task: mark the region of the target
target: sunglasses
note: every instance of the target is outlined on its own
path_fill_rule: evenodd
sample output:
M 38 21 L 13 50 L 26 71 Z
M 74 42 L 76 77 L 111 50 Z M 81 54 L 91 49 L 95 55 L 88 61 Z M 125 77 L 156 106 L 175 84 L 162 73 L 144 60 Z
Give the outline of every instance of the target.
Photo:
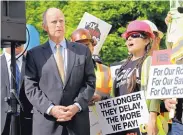
M 132 34 L 126 38 L 128 40 L 129 37 L 134 38 L 141 38 L 145 39 L 146 37 L 146 36 L 140 33 L 135 33 L 133 34 Z

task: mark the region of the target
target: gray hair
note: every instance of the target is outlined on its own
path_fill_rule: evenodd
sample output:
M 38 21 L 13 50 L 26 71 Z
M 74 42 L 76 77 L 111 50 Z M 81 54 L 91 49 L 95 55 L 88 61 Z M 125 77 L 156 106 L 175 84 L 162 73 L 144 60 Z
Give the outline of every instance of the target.
M 46 25 L 47 21 L 46 23 L 46 16 L 47 12 L 51 9 L 55 9 L 60 10 L 59 8 L 51 7 L 53 8 L 49 8 L 43 13 L 42 18 L 43 19 L 42 24 L 45 25 Z
M 46 25 L 46 16 L 48 9 L 43 13 L 42 18 L 42 24 L 45 25 Z

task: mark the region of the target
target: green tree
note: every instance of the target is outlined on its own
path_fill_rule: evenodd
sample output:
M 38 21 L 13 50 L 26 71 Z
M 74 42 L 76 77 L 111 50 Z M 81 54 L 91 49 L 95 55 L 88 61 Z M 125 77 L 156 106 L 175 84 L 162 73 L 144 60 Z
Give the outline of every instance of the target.
M 47 8 L 52 7 L 56 7 L 62 10 L 64 13 L 66 21 L 66 37 L 69 41 L 71 34 L 77 27 L 84 13 L 87 12 L 103 20 L 112 25 L 112 28 L 101 50 L 100 55 L 103 61 L 107 64 L 112 63 L 116 61 L 120 61 L 126 58 L 128 54 L 124 39 L 121 38 L 121 35 L 125 30 L 128 23 L 136 19 L 148 19 L 154 22 L 157 26 L 162 32 L 166 32 L 167 27 L 164 22 L 164 19 L 169 9 L 169 1 L 84 1 L 86 2 L 80 1 L 78 2 L 76 1 L 26 1 L 26 11 L 27 23 L 35 26 L 39 30 L 40 34 L 41 43 L 45 42 L 48 38 L 42 28 L 42 14 Z M 162 43 L 160 48 L 165 48 L 165 37 Z
M 42 43 L 46 42 L 47 38 L 47 34 L 43 31 L 42 24 L 42 19 L 43 21 L 42 17 L 43 13 L 47 9 L 51 7 L 56 7 L 62 9 L 67 3 L 66 1 L 60 2 L 62 1 L 26 1 L 26 14 L 27 24 L 29 24 L 34 25 L 40 34 L 40 39 L 41 43 Z

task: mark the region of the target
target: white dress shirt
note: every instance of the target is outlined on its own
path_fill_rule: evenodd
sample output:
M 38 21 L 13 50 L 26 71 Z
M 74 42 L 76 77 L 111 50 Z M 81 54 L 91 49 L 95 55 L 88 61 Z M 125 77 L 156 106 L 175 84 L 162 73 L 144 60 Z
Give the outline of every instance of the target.
M 8 53 L 4 51 L 5 56 L 7 64 L 8 70 L 9 80 L 10 84 L 9 82 L 10 86 L 11 89 L 11 74 L 12 74 L 10 66 L 11 62 L 11 55 Z M 23 57 L 21 56 L 20 58 L 16 60 L 16 65 L 17 63 L 20 73 L 22 68 L 22 63 Z M 22 54 L 20 54 L 15 57 L 17 58 Z
M 65 38 L 58 44 L 61 45 L 60 50 L 60 52 L 64 60 L 64 72 L 66 78 L 67 70 L 68 57 L 67 52 L 68 54 L 67 50 L 67 47 Z M 54 56 L 55 59 L 56 57 L 56 43 L 55 43 L 51 40 L 49 40 L 49 43 Z M 49 116 L 51 109 L 55 106 L 53 104 L 51 105 L 50 105 L 46 112 Z M 79 107 L 79 111 L 83 110 L 82 109 L 80 105 L 78 104 L 80 103 L 74 103 L 75 105 Z
M 67 47 L 65 39 L 63 40 L 58 44 L 62 47 L 60 47 L 60 52 L 63 58 L 64 62 L 64 75 L 66 78 L 67 68 L 67 62 L 68 64 L 67 60 L 68 62 L 67 53 Z M 49 43 L 52 51 L 54 55 L 55 60 L 56 58 L 56 43 L 55 43 L 51 40 L 49 40 Z

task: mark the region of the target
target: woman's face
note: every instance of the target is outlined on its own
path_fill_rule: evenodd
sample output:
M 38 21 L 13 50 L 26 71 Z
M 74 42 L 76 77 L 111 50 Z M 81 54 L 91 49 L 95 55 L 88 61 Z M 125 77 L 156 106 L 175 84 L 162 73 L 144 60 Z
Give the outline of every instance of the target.
M 145 48 L 149 42 L 149 39 L 142 35 L 143 34 L 138 33 L 134 33 L 132 34 L 127 38 L 126 43 L 127 47 L 129 52 L 133 54 L 139 54 L 137 53 L 142 54 L 140 53 L 145 52 Z

